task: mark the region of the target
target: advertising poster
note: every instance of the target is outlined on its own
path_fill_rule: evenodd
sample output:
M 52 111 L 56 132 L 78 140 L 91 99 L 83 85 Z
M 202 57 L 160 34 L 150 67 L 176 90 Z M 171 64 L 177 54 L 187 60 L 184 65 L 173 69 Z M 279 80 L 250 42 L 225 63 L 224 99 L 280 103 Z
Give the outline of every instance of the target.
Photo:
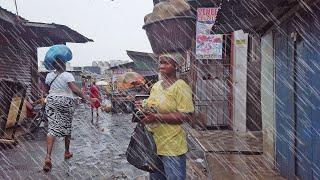
M 217 15 L 219 8 L 198 8 L 197 13 L 197 21 L 196 42 L 196 58 L 199 59 L 222 59 L 222 48 L 223 36 L 221 35 L 216 35 L 211 33 L 212 27 L 214 25 Z

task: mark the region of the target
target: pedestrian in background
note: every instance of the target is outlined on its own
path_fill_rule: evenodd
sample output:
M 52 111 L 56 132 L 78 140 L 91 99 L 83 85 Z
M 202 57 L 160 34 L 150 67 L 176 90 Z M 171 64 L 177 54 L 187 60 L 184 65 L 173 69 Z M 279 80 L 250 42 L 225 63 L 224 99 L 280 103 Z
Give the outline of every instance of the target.
M 97 118 L 99 115 L 99 107 L 101 106 L 101 102 L 102 100 L 100 95 L 100 91 L 98 87 L 96 86 L 95 81 L 93 81 L 90 88 L 90 97 L 92 100 L 91 106 L 92 120 L 92 124 L 93 122 L 93 113 L 95 108 L 96 110 Z
M 56 137 L 64 137 L 65 143 L 65 147 L 64 158 L 67 159 L 71 158 L 74 155 L 69 151 L 70 143 L 72 126 L 72 122 L 75 106 L 75 102 L 74 98 L 73 93 L 77 95 L 86 101 L 90 101 L 89 97 L 84 95 L 76 85 L 74 76 L 70 73 L 66 72 L 66 65 L 64 61 L 57 59 L 53 65 L 55 71 L 51 72 L 47 75 L 45 80 L 46 88 L 49 93 L 47 97 L 45 110 L 48 118 L 48 123 L 47 146 L 47 153 L 45 157 L 45 161 L 43 169 L 45 171 L 49 171 L 52 167 L 51 156 L 54 143 Z
M 165 179 L 176 180 L 184 180 L 186 177 L 186 154 L 188 150 L 187 145 L 186 134 L 181 125 L 182 123 L 190 121 L 194 108 L 192 98 L 192 91 L 189 85 L 181 79 L 178 79 L 177 74 L 180 65 L 183 61 L 183 56 L 179 53 L 168 53 L 159 56 L 161 80 L 154 84 L 150 92 L 150 96 L 147 100 L 147 106 L 152 106 L 157 112 L 146 114 L 145 118 L 142 119 L 142 123 L 146 124 L 148 129 L 152 132 L 157 148 L 157 153 L 163 164 L 163 166 L 157 173 L 150 173 L 150 180 L 161 180 Z

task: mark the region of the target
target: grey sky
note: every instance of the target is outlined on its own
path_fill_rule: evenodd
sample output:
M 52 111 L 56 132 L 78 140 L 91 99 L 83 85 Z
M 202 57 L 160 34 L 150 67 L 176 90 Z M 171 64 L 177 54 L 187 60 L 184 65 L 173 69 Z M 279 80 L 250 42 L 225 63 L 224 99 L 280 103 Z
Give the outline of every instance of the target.
M 151 0 L 68 0 L 17 0 L 19 15 L 30 21 L 61 24 L 66 25 L 96 42 L 81 44 L 67 44 L 73 51 L 74 57 L 71 63 L 74 66 L 91 65 L 92 60 L 108 60 L 113 59 L 128 60 L 129 58 L 126 54 L 126 50 L 134 50 L 138 51 L 151 52 L 151 48 L 145 32 L 142 28 L 144 16 L 152 11 L 153 4 Z M 14 0 L 0 0 L 0 6 L 14 13 L 15 11 Z M 42 48 L 38 50 L 38 59 L 42 61 L 47 48 Z

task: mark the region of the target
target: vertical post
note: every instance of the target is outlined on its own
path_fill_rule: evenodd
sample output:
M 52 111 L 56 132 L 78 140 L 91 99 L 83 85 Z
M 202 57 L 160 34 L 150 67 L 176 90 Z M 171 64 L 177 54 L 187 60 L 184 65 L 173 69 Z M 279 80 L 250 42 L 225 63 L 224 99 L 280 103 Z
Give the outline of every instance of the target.
M 26 96 L 26 89 L 23 85 L 21 88 L 23 88 L 18 91 L 20 91 L 21 99 L 17 115 L 15 124 L 14 125 L 12 135 L 12 140 L 16 139 L 15 138 L 16 129 L 18 128 L 18 124 L 20 119 L 22 108 L 23 108 L 24 100 Z
M 230 117 L 228 125 L 229 125 L 232 130 L 233 126 L 233 83 L 234 85 L 233 76 L 234 60 L 234 36 L 233 31 L 229 37 L 230 37 L 230 77 L 229 84 L 230 92 L 229 101 L 230 103 L 229 108 L 230 108 L 229 115 L 230 113 L 229 117 Z
M 297 54 L 297 32 L 292 32 L 291 35 L 293 46 L 292 56 L 293 64 L 293 92 L 294 90 L 293 97 L 294 106 L 293 109 L 293 139 L 293 146 L 294 168 L 294 174 L 298 175 L 297 174 L 298 163 L 297 146 L 298 142 L 297 137 L 297 114 L 297 99 L 298 101 L 297 92 L 297 87 L 298 89 L 297 82 L 297 63 L 298 59 Z

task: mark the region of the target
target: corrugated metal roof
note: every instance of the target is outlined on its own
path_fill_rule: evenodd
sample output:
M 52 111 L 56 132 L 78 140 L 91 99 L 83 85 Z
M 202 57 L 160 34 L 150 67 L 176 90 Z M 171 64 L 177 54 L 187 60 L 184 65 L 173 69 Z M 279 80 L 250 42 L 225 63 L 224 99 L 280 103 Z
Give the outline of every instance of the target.
M 220 4 L 222 0 L 187 0 L 187 1 L 193 8 L 202 7 L 218 7 Z
M 0 20 L 7 22 L 5 26 L 10 26 L 9 23 L 13 26 L 11 27 L 2 27 L 5 29 L 11 28 L 18 32 L 19 35 L 26 39 L 29 39 L 33 41 L 35 46 L 39 47 L 44 46 L 50 46 L 54 44 L 70 42 L 79 43 L 83 43 L 88 42 L 93 40 L 86 37 L 66 26 L 57 24 L 49 24 L 45 23 L 31 22 L 4 9 L 0 7 Z M 24 33 L 20 33 L 20 31 L 23 32 Z
M 25 26 L 29 27 L 31 31 L 39 37 L 45 39 L 47 38 L 51 40 L 56 44 L 57 43 L 69 42 L 80 43 L 92 42 L 93 40 L 86 37 L 68 27 L 63 25 L 53 24 L 36 23 L 32 22 L 28 22 Z
M 148 53 L 133 51 L 127 51 L 128 56 L 134 61 L 134 70 L 137 71 L 152 71 L 152 73 L 156 73 L 158 70 L 158 64 L 157 57 L 156 55 L 152 53 Z
M 133 68 L 134 64 L 134 62 L 125 62 L 122 64 L 120 64 L 110 67 L 110 69 L 125 68 Z
M 215 34 L 216 33 L 228 33 L 233 31 L 242 29 L 248 32 L 263 32 L 266 28 L 271 26 L 278 21 L 279 17 L 283 16 L 287 11 L 295 5 L 298 4 L 298 0 L 188 0 L 189 4 L 194 8 L 203 7 L 219 7 L 221 4 L 221 8 L 218 14 L 216 24 L 213 30 Z
M 21 17 L 16 15 L 1 7 L 0 8 L 0 19 L 4 20 L 13 24 L 18 20 L 16 19 L 18 19 L 22 21 L 27 21 L 27 20 Z
M 298 2 L 295 0 L 223 0 L 220 11 L 219 10 L 217 19 L 216 26 L 214 30 L 217 33 L 226 33 L 241 29 L 242 29 L 248 32 L 252 32 L 263 31 L 264 27 L 274 23 L 281 16 L 289 9 L 294 6 Z

